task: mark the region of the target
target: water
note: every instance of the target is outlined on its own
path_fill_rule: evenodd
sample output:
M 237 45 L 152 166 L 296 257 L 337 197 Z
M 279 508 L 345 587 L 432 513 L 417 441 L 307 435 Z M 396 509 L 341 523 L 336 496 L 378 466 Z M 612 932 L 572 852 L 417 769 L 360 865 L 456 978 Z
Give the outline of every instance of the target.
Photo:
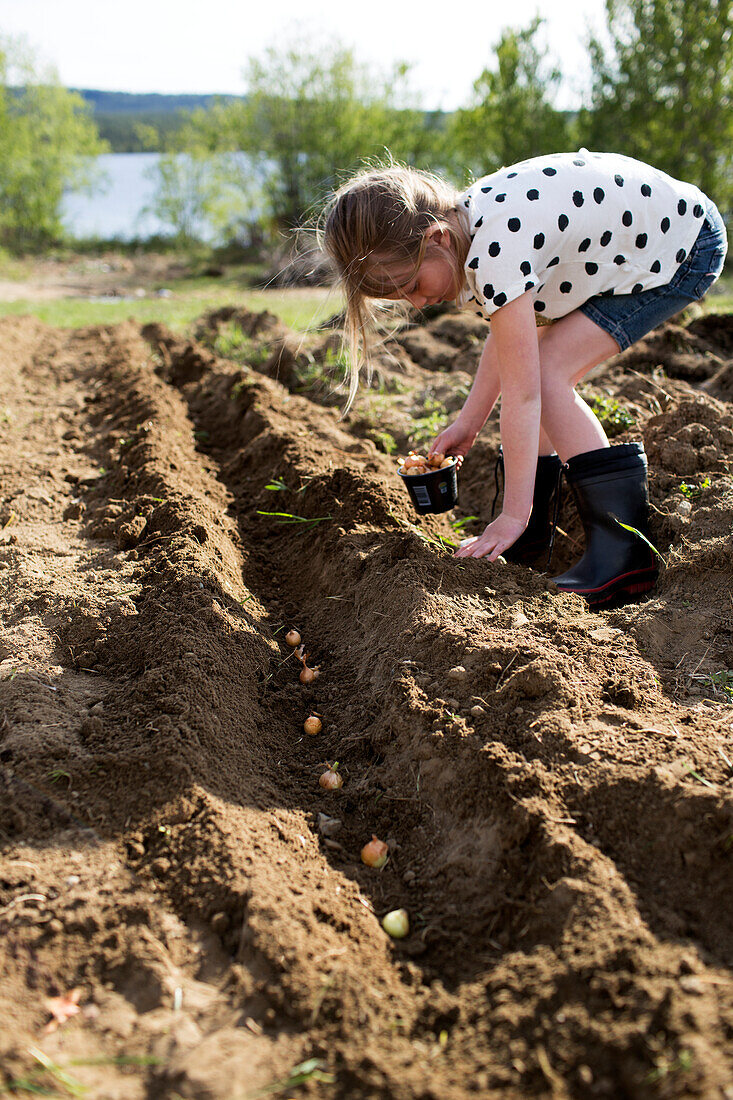
M 92 194 L 69 193 L 64 196 L 62 207 L 63 222 L 72 238 L 87 238 L 91 237 L 128 239 L 135 238 L 145 239 L 158 234 L 171 235 L 171 228 L 145 209 L 152 201 L 156 188 L 156 181 L 150 178 L 159 160 L 159 153 L 108 153 L 97 158 L 100 177 Z

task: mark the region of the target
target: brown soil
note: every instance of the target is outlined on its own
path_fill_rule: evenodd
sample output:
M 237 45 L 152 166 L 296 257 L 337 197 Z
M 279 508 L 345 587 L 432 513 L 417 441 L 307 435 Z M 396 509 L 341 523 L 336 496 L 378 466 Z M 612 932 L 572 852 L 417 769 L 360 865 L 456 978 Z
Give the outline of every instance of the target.
M 373 383 L 345 420 L 327 379 L 339 341 L 333 332 L 301 341 L 270 316 L 235 315 L 252 338 L 248 364 L 221 360 L 210 349 L 222 315 L 202 319 L 195 343 L 151 325 L 55 331 L 28 317 L 1 320 L 0 691 L 0 1080 L 8 1090 L 71 1095 L 64 1072 L 95 1100 L 238 1100 L 267 1095 L 410 1100 L 733 1097 L 733 676 L 733 487 L 733 317 L 709 316 L 663 329 L 598 373 L 589 390 L 636 418 L 616 439 L 644 438 L 650 461 L 654 540 L 666 559 L 657 590 L 642 603 L 594 615 L 577 597 L 559 594 L 543 570 L 453 558 L 437 537 L 479 531 L 490 513 L 498 438 L 493 418 L 462 468 L 456 513 L 422 519 L 413 513 L 388 450 L 420 444 L 463 400 L 483 332 L 473 321 L 440 311 L 386 349 Z M 566 504 L 552 573 L 578 556 L 578 526 Z M 321 676 L 307 688 L 283 634 L 294 625 Z M 47 999 L 77 989 L 80 1011 L 51 1031 Z M 390 859 L 381 872 L 362 865 L 358 852 L 373 833 L 390 843 Z M 412 931 L 399 943 L 385 936 L 379 918 L 397 906 L 408 909 Z M 345 786 L 329 794 L 317 784 L 324 762 L 338 760 Z M 323 715 L 323 733 L 306 737 L 301 724 L 312 710 Z M 312 521 L 281 523 L 278 512 Z

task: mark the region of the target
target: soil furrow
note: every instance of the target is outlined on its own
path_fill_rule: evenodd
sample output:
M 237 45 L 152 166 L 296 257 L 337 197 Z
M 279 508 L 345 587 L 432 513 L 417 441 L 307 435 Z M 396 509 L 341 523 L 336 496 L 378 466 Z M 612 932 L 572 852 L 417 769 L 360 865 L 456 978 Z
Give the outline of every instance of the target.
M 333 337 L 301 349 L 263 327 L 269 350 L 242 367 L 153 326 L 58 333 L 23 319 L 0 325 L 0 365 L 15 431 L 2 441 L 4 594 L 0 750 L 3 767 L 0 920 L 8 937 L 3 997 L 28 1005 L 2 1046 L 8 1080 L 33 1069 L 24 1049 L 43 1026 L 43 997 L 79 985 L 85 990 L 81 1015 L 43 1039 L 50 1056 L 106 1059 L 106 1067 L 78 1069 L 92 1096 L 247 1097 L 314 1057 L 332 1081 L 306 1080 L 305 1094 L 351 1097 L 726 1096 L 733 1022 L 730 868 L 733 819 L 730 711 L 711 677 L 728 661 L 731 415 L 727 402 L 693 390 L 689 362 L 665 383 L 665 407 L 640 384 L 635 409 L 653 467 L 654 534 L 669 563 L 651 600 L 595 615 L 576 598 L 559 595 L 543 572 L 450 558 L 435 536 L 456 540 L 449 516 L 418 519 L 358 407 L 349 419 L 266 376 L 278 373 L 296 390 Z M 410 400 L 392 380 L 401 376 L 426 393 L 432 371 L 429 325 L 415 347 L 408 339 L 378 384 L 396 396 L 379 428 L 401 439 Z M 485 514 L 494 488 L 486 474 L 492 431 L 462 472 L 461 515 Z M 305 687 L 284 633 L 295 626 L 320 677 Z M 362 865 L 358 851 L 373 832 L 389 843 L 390 860 L 380 873 Z M 401 905 L 410 912 L 411 933 L 400 943 L 388 941 L 378 918 Z M 469 352 L 476 340 L 438 317 L 435 335 Z M 338 760 L 345 786 L 329 794 L 317 785 L 325 761 Z M 630 376 L 621 356 L 603 378 L 610 394 L 620 393 Z M 698 493 L 689 511 L 677 508 L 681 473 Z M 323 718 L 323 733 L 309 738 L 301 725 L 312 710 Z M 151 1064 L 112 1066 L 123 1053 Z

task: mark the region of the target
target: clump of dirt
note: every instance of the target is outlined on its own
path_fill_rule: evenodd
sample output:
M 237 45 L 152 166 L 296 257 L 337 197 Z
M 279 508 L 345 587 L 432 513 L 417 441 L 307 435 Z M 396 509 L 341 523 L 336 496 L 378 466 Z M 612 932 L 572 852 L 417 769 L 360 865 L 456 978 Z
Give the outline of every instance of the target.
M 459 507 L 441 516 L 418 517 L 396 474 L 396 453 L 427 442 L 466 396 L 485 329 L 474 319 L 443 309 L 383 346 L 373 380 L 345 418 L 331 382 L 340 370 L 338 332 L 296 336 L 272 316 L 238 311 L 207 315 L 189 340 L 153 324 L 54 331 L 29 318 L 1 320 L 2 435 L 0 716 L 0 988 L 2 1085 L 13 1091 L 86 1087 L 88 1097 L 222 1098 L 264 1094 L 452 1100 L 467 1097 L 725 1097 L 731 1080 L 733 1023 L 733 616 L 731 598 L 733 411 L 723 380 L 731 373 L 732 319 L 707 317 L 665 328 L 598 371 L 586 389 L 621 440 L 643 438 L 649 456 L 653 540 L 664 561 L 657 589 L 641 603 L 597 613 L 553 586 L 545 561 L 530 568 L 451 557 L 459 537 L 482 529 L 491 512 L 499 429 L 492 418 L 461 469 Z M 565 500 L 552 572 L 579 555 L 579 527 Z M 359 849 L 374 834 L 389 843 L 389 861 L 380 872 L 363 865 Z M 299 629 L 315 683 L 300 684 L 298 654 L 283 641 L 290 626 Z M 410 914 L 406 939 L 390 941 L 379 921 L 395 907 Z M 344 787 L 324 792 L 318 775 L 337 760 Z M 310 712 L 323 718 L 319 736 L 302 731 Z

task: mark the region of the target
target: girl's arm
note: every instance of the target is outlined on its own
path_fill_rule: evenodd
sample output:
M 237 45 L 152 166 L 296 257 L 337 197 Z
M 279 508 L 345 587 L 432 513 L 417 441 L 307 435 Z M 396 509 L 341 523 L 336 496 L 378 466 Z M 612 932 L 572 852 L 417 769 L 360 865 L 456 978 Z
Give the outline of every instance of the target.
M 532 300 L 528 293 L 500 308 L 492 317 L 491 326 L 498 363 L 499 383 L 502 397 L 500 424 L 505 470 L 504 502 L 502 512 L 475 542 L 457 551 L 457 556 L 489 557 L 492 562 L 518 538 L 526 526 L 531 512 L 538 451 L 541 407 L 540 366 L 536 323 Z
M 499 376 L 496 367 L 491 334 L 485 342 L 471 389 L 457 419 L 439 434 L 431 445 L 429 453 L 438 452 L 459 456 L 459 461 L 463 459 L 486 422 L 498 398 L 500 390 Z

